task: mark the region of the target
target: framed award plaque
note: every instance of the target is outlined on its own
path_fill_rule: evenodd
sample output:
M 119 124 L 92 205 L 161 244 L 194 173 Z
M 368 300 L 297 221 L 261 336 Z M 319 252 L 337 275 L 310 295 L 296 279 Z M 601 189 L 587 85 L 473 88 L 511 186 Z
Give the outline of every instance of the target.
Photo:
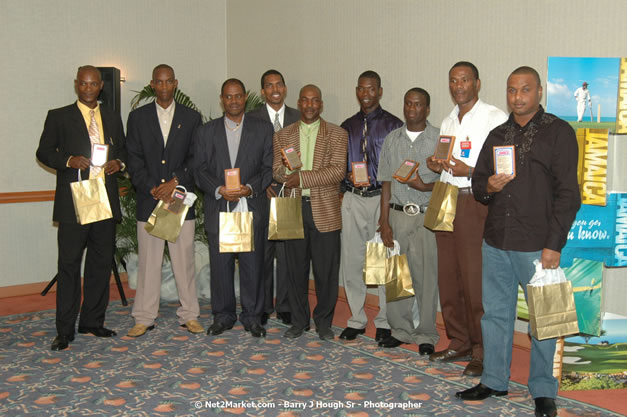
M 184 206 L 184 202 L 186 195 L 184 191 L 175 188 L 173 191 L 171 196 L 172 198 L 170 202 L 165 204 L 164 207 L 167 210 L 175 214 L 180 213 Z
M 494 165 L 495 173 L 497 174 L 516 175 L 515 158 L 515 149 L 514 145 L 509 145 L 505 146 L 493 146 Z
M 239 168 L 234 168 L 230 169 L 224 169 L 225 175 L 225 188 L 230 191 L 239 190 L 241 185 L 240 176 L 240 172 Z
M 401 182 L 405 182 L 409 180 L 419 166 L 418 162 L 411 160 L 405 160 L 393 175 L 393 179 L 394 178 Z
M 352 168 L 352 180 L 355 187 L 366 187 L 370 185 L 367 162 L 351 162 Z
M 452 153 L 455 140 L 455 136 L 449 136 L 441 135 L 438 139 L 433 159 L 437 161 L 449 161 Z
M 298 168 L 302 167 L 302 163 L 298 154 L 295 148 L 291 147 L 281 149 L 282 155 L 286 158 L 289 169 L 293 171 Z
M 106 163 L 108 159 L 108 155 L 109 145 L 103 144 L 92 144 L 91 161 L 91 165 L 95 167 L 102 167 Z

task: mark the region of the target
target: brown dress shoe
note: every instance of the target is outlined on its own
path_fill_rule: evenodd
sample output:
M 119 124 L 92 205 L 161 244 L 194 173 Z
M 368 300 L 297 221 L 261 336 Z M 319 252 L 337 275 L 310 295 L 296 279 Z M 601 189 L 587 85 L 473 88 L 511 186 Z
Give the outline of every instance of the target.
M 483 365 L 482 360 L 478 359 L 472 359 L 467 365 L 463 371 L 463 375 L 472 376 L 481 376 L 483 371 Z
M 190 320 L 180 326 L 184 328 L 185 328 L 191 333 L 197 334 L 199 333 L 203 333 L 206 331 L 205 330 L 201 324 L 196 320 Z
M 450 362 L 457 361 L 466 361 L 471 359 L 471 350 L 462 351 L 458 351 L 451 349 L 444 349 L 446 350 L 439 351 L 434 353 L 429 356 L 429 360 L 432 361 Z

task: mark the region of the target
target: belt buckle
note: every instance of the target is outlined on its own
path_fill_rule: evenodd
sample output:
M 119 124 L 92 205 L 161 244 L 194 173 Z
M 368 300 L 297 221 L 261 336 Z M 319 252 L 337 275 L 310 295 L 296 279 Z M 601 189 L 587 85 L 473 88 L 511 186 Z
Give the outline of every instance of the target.
M 408 203 L 403 206 L 403 212 L 408 215 L 411 216 L 416 216 L 419 212 L 420 214 L 420 207 L 416 204 L 412 203 Z

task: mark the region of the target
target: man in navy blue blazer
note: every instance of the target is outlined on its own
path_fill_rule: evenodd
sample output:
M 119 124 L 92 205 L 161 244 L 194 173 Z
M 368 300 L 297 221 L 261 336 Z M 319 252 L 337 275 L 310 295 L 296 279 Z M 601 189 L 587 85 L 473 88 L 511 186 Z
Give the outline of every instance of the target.
M 150 85 L 155 90 L 156 100 L 137 109 L 130 113 L 127 126 L 128 167 L 132 182 L 136 190 L 137 208 L 136 212 L 139 255 L 137 289 L 132 311 L 136 324 L 127 334 L 132 337 L 138 337 L 153 329 L 159 308 L 161 281 L 161 271 L 165 241 L 148 233 L 145 229 L 146 222 L 160 200 L 168 203 L 176 186 L 183 186 L 188 193 L 194 190 L 192 167 L 192 140 L 194 131 L 201 123 L 201 117 L 199 113 L 174 101 L 174 93 L 178 85 L 173 68 L 163 63 L 154 68 Z M 188 211 L 180 233 L 175 243 L 169 242 L 168 247 L 180 302 L 177 312 L 179 324 L 192 333 L 203 333 L 204 329 L 198 321 L 199 306 L 196 288 L 194 253 L 195 212 L 192 205 Z

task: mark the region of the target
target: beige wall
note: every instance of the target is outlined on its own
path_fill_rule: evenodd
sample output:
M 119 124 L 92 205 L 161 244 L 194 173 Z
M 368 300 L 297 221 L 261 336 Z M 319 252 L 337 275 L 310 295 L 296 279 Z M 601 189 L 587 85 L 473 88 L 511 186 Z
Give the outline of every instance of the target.
M 417 0 L 313 0 L 228 0 L 227 5 L 228 73 L 232 76 L 241 77 L 248 87 L 259 89 L 259 76 L 267 68 L 274 67 L 282 72 L 290 89 L 288 103 L 294 106 L 300 86 L 312 82 L 321 87 L 325 104 L 324 118 L 338 123 L 358 110 L 354 89 L 358 74 L 367 69 L 374 69 L 382 76 L 384 92 L 382 105 L 400 117 L 402 113 L 402 95 L 409 88 L 417 86 L 425 88 L 432 96 L 430 121 L 437 126 L 452 107 L 447 84 L 447 71 L 458 60 L 470 60 L 478 66 L 482 83 L 481 98 L 505 110 L 505 81 L 511 71 L 522 64 L 537 68 L 545 83 L 547 56 L 625 56 L 627 1 L 543 0 L 521 1 L 484 0 L 466 1 L 442 0 L 437 1 Z
M 0 192 L 16 192 L 54 189 L 54 175 L 40 167 L 34 157 L 47 110 L 68 104 L 76 99 L 73 88 L 76 68 L 83 64 L 118 67 L 126 81 L 121 87 L 122 117 L 126 122 L 130 98 L 150 80 L 152 67 L 165 61 L 175 68 L 180 88 L 192 98 L 206 115 L 219 113 L 218 88 L 226 73 L 226 0 L 188 0 L 181 2 L 166 0 L 147 0 L 90 2 L 75 0 L 1 0 L 0 5 L 0 38 L 3 42 L 0 63 L 3 96 L 0 105 L 0 138 L 2 161 L 0 165 Z M 0 204 L 0 229 L 3 235 L 0 245 L 1 266 L 0 287 L 49 280 L 56 269 L 56 228 L 52 227 L 52 203 Z

